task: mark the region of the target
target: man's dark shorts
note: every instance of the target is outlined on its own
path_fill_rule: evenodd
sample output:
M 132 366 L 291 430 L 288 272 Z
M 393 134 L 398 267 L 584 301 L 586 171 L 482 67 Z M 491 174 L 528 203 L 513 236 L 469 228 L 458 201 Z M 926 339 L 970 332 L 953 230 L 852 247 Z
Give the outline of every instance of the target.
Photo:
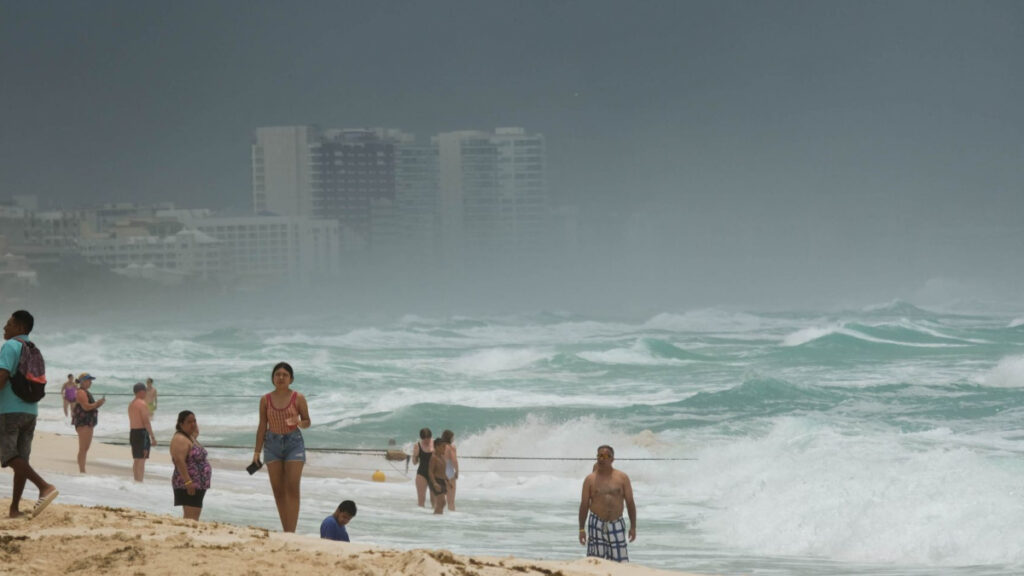
M 6 413 L 0 415 L 0 466 L 7 467 L 10 461 L 18 456 L 28 462 L 30 455 L 37 416 L 25 413 Z
M 130 429 L 130 442 L 133 459 L 147 459 L 149 456 L 149 451 L 151 447 L 147 430 L 144 428 L 140 429 Z

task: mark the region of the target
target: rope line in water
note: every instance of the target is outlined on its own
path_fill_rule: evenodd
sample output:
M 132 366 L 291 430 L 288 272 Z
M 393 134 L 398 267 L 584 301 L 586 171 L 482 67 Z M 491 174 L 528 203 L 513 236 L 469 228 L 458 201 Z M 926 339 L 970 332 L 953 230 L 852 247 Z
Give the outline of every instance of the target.
M 501 456 L 458 456 L 459 459 L 496 460 L 509 460 L 564 461 L 595 461 L 596 457 L 588 457 L 584 458 L 574 457 L 523 457 Z M 615 458 L 615 461 L 694 461 L 698 459 L 694 458 L 631 458 L 625 457 L 623 458 Z
M 595 457 L 527 457 L 505 456 L 467 456 L 459 455 L 458 459 L 477 460 L 509 460 L 532 461 L 594 461 Z M 313 452 L 384 456 L 389 451 L 386 449 L 358 448 L 326 448 L 306 447 L 307 451 Z M 616 458 L 616 461 L 695 461 L 697 458 L 630 458 Z M 207 448 L 226 449 L 251 450 L 253 446 L 206 444 L 204 442 L 203 446 Z M 130 444 L 122 439 L 102 438 L 96 438 L 100 442 L 116 445 L 127 445 Z
M 524 457 L 502 456 L 458 456 L 462 459 L 493 460 L 558 461 L 589 461 L 596 459 L 593 457 Z M 388 451 L 384 449 L 327 448 L 318 448 L 306 447 L 306 450 L 314 452 L 363 454 L 370 455 L 383 455 Z M 242 398 L 257 399 L 263 396 L 261 395 L 172 394 L 160 395 L 160 398 L 193 397 L 216 398 Z M 697 458 L 617 458 L 616 461 L 695 461 Z M 247 449 L 243 446 L 217 445 L 203 445 L 207 447 L 223 449 Z M 119 440 L 104 440 L 104 442 L 117 445 L 126 445 L 129 443 Z M 110 396 L 135 396 L 130 393 L 106 393 Z
M 229 398 L 252 399 L 259 399 L 263 395 L 249 395 L 227 394 L 208 394 L 204 393 L 200 394 L 167 394 L 159 393 L 158 400 L 165 398 Z M 97 393 L 107 396 L 123 396 L 134 397 L 134 393 L 110 392 L 103 393 L 102 390 L 97 390 Z M 309 398 L 313 398 L 317 395 L 305 395 Z

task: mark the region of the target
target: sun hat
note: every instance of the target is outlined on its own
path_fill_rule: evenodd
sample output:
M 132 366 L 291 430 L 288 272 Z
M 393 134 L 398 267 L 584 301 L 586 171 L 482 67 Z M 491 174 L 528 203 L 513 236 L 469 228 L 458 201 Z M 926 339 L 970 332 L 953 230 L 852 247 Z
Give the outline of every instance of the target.
M 75 381 L 80 383 L 82 382 L 91 380 L 95 380 L 96 378 L 86 372 L 82 372 Z

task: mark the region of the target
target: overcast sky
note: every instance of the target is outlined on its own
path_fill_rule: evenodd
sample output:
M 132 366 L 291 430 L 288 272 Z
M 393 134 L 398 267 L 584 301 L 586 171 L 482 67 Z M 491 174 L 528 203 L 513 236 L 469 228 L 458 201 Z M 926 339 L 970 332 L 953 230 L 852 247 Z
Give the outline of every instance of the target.
M 913 267 L 918 281 L 944 274 L 966 276 L 1021 268 L 1024 246 L 1024 2 L 822 2 L 611 2 L 594 0 L 550 2 L 46 2 L 1 0 L 0 5 L 0 198 L 27 193 L 58 203 L 172 200 L 183 206 L 248 206 L 250 137 L 256 126 L 314 123 L 330 127 L 389 126 L 427 136 L 440 131 L 516 125 L 548 136 L 553 193 L 581 207 L 586 217 L 627 224 L 618 235 L 593 240 L 637 250 L 664 248 L 752 266 L 779 253 L 796 254 L 801 263 L 870 259 L 857 269 Z

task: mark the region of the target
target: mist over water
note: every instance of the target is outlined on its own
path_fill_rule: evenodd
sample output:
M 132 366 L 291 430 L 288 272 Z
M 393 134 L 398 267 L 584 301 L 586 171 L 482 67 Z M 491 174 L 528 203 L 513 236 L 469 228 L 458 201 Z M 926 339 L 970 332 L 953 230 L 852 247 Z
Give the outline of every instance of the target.
M 381 449 L 393 438 L 408 451 L 420 428 L 453 429 L 463 462 L 458 512 L 438 519 L 416 508 L 412 484 L 368 482 L 375 469 L 403 478 L 404 466 L 369 456 L 315 452 L 304 485 L 299 531 L 314 534 L 319 520 L 344 497 L 359 501 L 354 540 L 390 546 L 544 558 L 579 558 L 576 518 L 580 488 L 597 444 L 612 444 L 636 491 L 640 521 L 630 557 L 643 565 L 722 574 L 1010 575 L 1023 573 L 1024 333 L 1024 226 L 1024 61 L 1024 3 L 999 1 L 877 3 L 648 1 L 271 3 L 144 3 L 105 0 L 95 4 L 4 2 L 0 25 L 0 306 L 31 311 L 52 378 L 89 370 L 112 401 L 101 413 L 98 438 L 123 440 L 125 396 L 132 383 L 153 376 L 162 395 L 156 434 L 168 438 L 178 409 L 193 409 L 218 463 L 203 519 L 279 527 L 267 479 L 241 472 L 257 424 L 256 407 L 274 362 L 289 361 L 312 410 L 311 447 Z M 188 275 L 179 268 L 161 277 L 189 279 L 172 287 L 115 274 L 110 264 L 87 263 L 81 245 L 108 235 L 155 242 L 186 221 L 156 215 L 153 205 L 254 217 L 275 194 L 293 214 L 305 200 L 359 201 L 328 217 L 341 223 L 372 194 L 381 203 L 338 229 L 337 257 L 309 267 L 270 258 L 263 268 Z M 291 189 L 289 174 L 312 167 L 303 153 L 349 144 L 319 138 L 292 161 L 253 149 L 261 127 L 397 130 L 421 143 L 451 131 L 520 127 L 536 149 L 524 170 L 494 163 L 471 204 L 440 172 L 463 153 L 437 147 L 437 173 L 380 172 L 424 187 L 403 207 L 396 187 L 311 188 L 362 164 L 310 171 L 310 190 Z M 173 512 L 166 484 L 131 484 L 126 478 L 59 477 L 62 501 Z M 46 398 L 39 429 L 72 434 L 53 398 Z M 530 182 L 528 198 L 493 185 L 491 178 Z M 245 256 L 257 257 L 257 221 L 246 235 Z M 121 273 L 155 273 L 155 262 L 131 262 Z M 532 206 L 523 221 L 506 218 L 520 199 Z M 367 478 L 338 479 L 335 469 L 357 470 Z M 486 207 L 474 228 L 459 219 Z
M 402 548 L 443 547 L 459 552 L 569 559 L 583 555 L 574 538 L 580 487 L 597 444 L 615 445 L 618 466 L 632 476 L 638 505 L 639 531 L 629 555 L 641 565 L 733 575 L 770 569 L 779 574 L 1015 574 L 1022 569 L 1020 518 L 1024 512 L 1018 480 L 1024 471 L 1020 417 L 1024 407 L 1024 338 L 1015 311 L 964 315 L 897 302 L 853 309 L 792 312 L 703 308 L 619 318 L 552 312 L 487 315 L 400 314 L 387 319 L 273 314 L 231 319 L 215 316 L 166 318 L 161 322 L 98 322 L 86 325 L 48 319 L 34 337 L 46 353 L 52 374 L 87 370 L 99 377 L 93 388 L 116 399 L 102 414 L 97 436 L 117 440 L 127 432 L 116 395 L 147 375 L 155 378 L 163 399 L 154 424 L 159 438 L 168 437 L 178 409 L 196 410 L 204 440 L 219 461 L 204 518 L 278 527 L 266 478 L 246 476 L 240 466 L 251 452 L 258 396 L 269 390 L 269 367 L 283 359 L 296 367 L 295 388 L 308 395 L 314 426 L 304 433 L 309 448 L 384 448 L 391 437 L 409 452 L 419 428 L 454 429 L 462 463 L 458 512 L 437 518 L 416 507 L 412 482 L 375 484 L 368 477 L 376 468 L 397 479 L 406 475 L 404 466 L 375 457 L 311 451 L 299 531 L 314 534 L 319 521 L 342 497 L 358 500 L 361 512 L 351 531 L 357 540 Z M 57 478 L 68 502 L 131 506 L 172 514 L 169 490 L 158 482 L 131 486 L 126 479 Z M 39 429 L 68 434 L 57 405 L 44 403 Z M 332 478 L 332 469 L 355 469 L 357 479 Z

